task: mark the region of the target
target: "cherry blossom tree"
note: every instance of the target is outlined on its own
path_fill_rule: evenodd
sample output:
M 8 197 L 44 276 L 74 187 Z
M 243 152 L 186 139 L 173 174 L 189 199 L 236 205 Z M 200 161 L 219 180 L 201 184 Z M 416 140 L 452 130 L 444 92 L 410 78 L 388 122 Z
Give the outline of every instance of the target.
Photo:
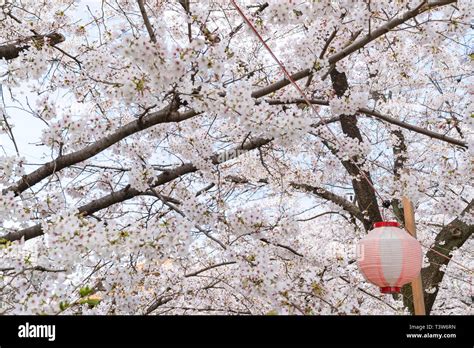
M 410 285 L 404 287 L 401 296 L 382 295 L 358 273 L 354 246 L 377 220 L 404 220 L 401 197 L 409 197 L 416 207 L 417 235 L 425 250 L 422 277 L 427 311 L 436 314 L 468 314 L 472 303 L 473 198 L 472 7 L 470 1 L 417 0 L 379 1 L 321 0 L 317 1 L 125 0 L 12 0 L 3 2 L 0 23 L 0 47 L 2 97 L 0 127 L 2 143 L 0 158 L 0 314 L 408 314 L 413 311 Z M 288 79 L 278 61 L 292 77 Z

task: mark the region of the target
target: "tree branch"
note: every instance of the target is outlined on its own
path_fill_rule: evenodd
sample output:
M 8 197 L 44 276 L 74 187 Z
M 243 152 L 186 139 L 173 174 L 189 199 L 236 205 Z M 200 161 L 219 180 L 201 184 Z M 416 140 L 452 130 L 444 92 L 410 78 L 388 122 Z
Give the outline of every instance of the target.
M 406 12 L 388 21 L 381 26 L 371 31 L 366 35 L 340 51 L 332 55 L 328 59 L 329 63 L 333 64 L 365 46 L 369 43 L 389 32 L 389 31 L 422 13 L 435 8 L 452 3 L 456 2 L 456 0 L 450 0 L 448 1 L 428 1 L 423 1 L 413 9 Z
M 465 148 L 467 148 L 467 143 L 460 140 L 419 127 L 380 113 L 374 110 L 371 110 L 367 108 L 361 108 L 356 111 L 369 117 L 372 117 L 414 132 L 458 146 Z M 284 101 L 271 99 L 265 101 L 270 105 L 278 105 L 301 104 L 305 103 L 305 99 L 293 99 L 288 101 Z M 313 104 L 324 106 L 329 106 L 329 102 L 327 100 L 317 99 L 312 99 L 308 101 Z M 356 113 L 354 116 L 358 116 Z
M 372 31 L 367 35 L 362 38 L 355 41 L 351 44 L 340 51 L 328 57 L 328 62 L 333 65 L 342 59 L 348 56 L 352 53 L 362 48 L 371 42 L 384 35 L 391 30 L 422 13 L 434 8 L 456 2 L 456 0 L 451 0 L 447 1 L 436 1 L 426 6 L 426 1 L 424 1 L 414 9 L 406 12 L 385 23 L 380 27 Z M 258 98 L 272 93 L 290 84 L 290 80 L 284 78 L 260 89 L 251 94 L 253 97 Z M 312 72 L 312 69 L 304 69 L 292 75 L 292 79 L 296 81 L 309 76 Z
M 18 57 L 21 52 L 30 48 L 31 46 L 30 42 L 37 46 L 42 46 L 47 38 L 49 45 L 54 46 L 60 43 L 65 41 L 65 37 L 59 33 L 52 33 L 45 35 L 35 35 L 30 37 L 25 40 L 18 41 L 17 43 L 0 46 L 0 59 L 12 60 Z
M 198 114 L 194 111 L 190 111 L 183 113 L 179 113 L 175 111 L 176 107 L 171 104 L 161 110 L 131 122 L 109 135 L 82 149 L 69 154 L 60 156 L 54 160 L 43 165 L 31 173 L 24 176 L 13 185 L 1 191 L 4 194 L 12 190 L 16 196 L 23 192 L 30 187 L 33 186 L 54 173 L 70 166 L 88 159 L 103 151 L 116 143 L 129 136 L 152 126 L 163 123 L 172 122 L 181 122 Z
M 145 0 L 137 0 L 142 17 L 143 17 L 144 23 L 150 37 L 151 42 L 155 43 L 157 42 L 156 37 L 145 8 L 144 1 Z
M 129 185 L 119 191 L 113 192 L 78 208 L 78 213 L 84 216 L 89 216 L 101 210 L 116 204 L 133 198 L 143 194 L 143 192 L 132 188 Z M 258 148 L 267 144 L 273 140 L 271 139 L 257 138 L 231 150 L 218 153 L 208 159 L 214 164 L 222 163 L 236 158 L 245 152 Z M 198 170 L 192 163 L 187 163 L 165 172 L 157 176 L 150 184 L 151 187 L 157 187 L 170 182 L 186 174 L 194 172 Z M 11 241 L 19 240 L 23 238 L 27 240 L 43 235 L 41 223 L 24 229 L 10 232 L 0 239 Z
M 471 201 L 462 212 L 459 217 L 455 219 L 443 228 L 437 235 L 433 247 L 425 254 L 430 263 L 429 267 L 422 269 L 421 273 L 424 290 L 435 286 L 436 290 L 432 293 L 424 293 L 425 304 L 426 312 L 429 313 L 433 306 L 439 290 L 439 286 L 443 279 L 445 272 L 440 270 L 441 266 L 446 265 L 450 262 L 451 257 L 450 252 L 456 248 L 460 248 L 474 233 L 474 225 L 467 224 L 461 219 L 474 213 L 474 200 Z
M 352 184 L 358 205 L 362 213 L 367 213 L 369 219 L 363 219 L 364 226 L 367 231 L 371 229 L 373 222 L 382 221 L 382 217 L 378 205 L 376 193 L 369 170 L 362 170 L 358 164 L 359 156 L 353 156 L 348 160 L 340 160 L 347 172 L 352 176 Z M 352 115 L 346 115 L 342 114 L 340 118 L 341 127 L 344 134 L 351 138 L 356 139 L 360 142 L 364 141 L 357 123 L 357 118 Z M 334 91 L 338 97 L 342 97 L 348 88 L 348 81 L 345 73 L 340 73 L 337 69 L 333 69 L 330 74 L 331 79 Z
M 360 210 L 356 205 L 342 197 L 327 190 L 323 188 L 313 186 L 306 184 L 294 182 L 290 185 L 296 189 L 299 189 L 315 194 L 315 195 L 332 202 L 341 207 L 345 210 L 351 214 L 363 223 L 367 221 L 364 216 Z
M 362 108 L 357 111 L 365 114 L 387 122 L 401 127 L 427 136 L 433 138 L 458 146 L 465 148 L 467 148 L 467 144 L 465 142 L 431 131 L 418 126 L 412 125 L 407 123 L 390 117 L 385 115 L 383 115 L 378 112 L 366 108 Z
M 163 296 L 156 300 L 153 304 L 148 307 L 145 313 L 145 315 L 148 315 L 158 308 L 160 306 L 165 304 L 169 302 L 173 299 L 173 296 L 169 295 L 171 296 Z
M 186 274 L 184 277 L 193 277 L 199 275 L 199 274 L 212 269 L 227 265 L 235 264 L 238 262 L 234 261 L 226 261 L 228 262 L 224 262 L 216 264 L 209 266 L 206 267 L 194 272 Z

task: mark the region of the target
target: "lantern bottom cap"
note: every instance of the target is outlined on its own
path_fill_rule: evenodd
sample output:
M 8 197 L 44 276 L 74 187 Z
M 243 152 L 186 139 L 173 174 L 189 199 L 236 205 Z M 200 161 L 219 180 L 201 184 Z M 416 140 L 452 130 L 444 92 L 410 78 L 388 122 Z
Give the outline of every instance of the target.
M 401 291 L 401 287 L 392 287 L 388 286 L 390 287 L 381 287 L 380 289 L 381 293 L 387 294 L 400 293 Z

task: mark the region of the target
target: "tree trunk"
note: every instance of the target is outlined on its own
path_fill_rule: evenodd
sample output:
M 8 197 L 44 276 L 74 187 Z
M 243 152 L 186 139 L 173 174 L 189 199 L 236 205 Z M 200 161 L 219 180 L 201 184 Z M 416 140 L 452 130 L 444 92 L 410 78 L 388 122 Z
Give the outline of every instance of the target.
M 358 167 L 353 163 L 358 163 L 359 159 L 358 156 L 354 156 L 349 160 L 342 160 L 343 165 L 347 171 L 352 177 L 352 183 L 357 203 L 362 213 L 367 217 L 364 221 L 364 226 L 367 231 L 371 229 L 374 222 L 382 221 L 381 214 L 378 205 L 376 196 L 371 178 L 370 173 L 366 171 L 361 172 Z M 363 141 L 360 131 L 357 125 L 357 118 L 353 115 L 341 115 L 340 119 L 342 131 L 346 136 L 357 139 L 361 142 Z M 342 97 L 348 88 L 348 84 L 346 74 L 333 69 L 330 75 L 335 92 L 338 97 Z

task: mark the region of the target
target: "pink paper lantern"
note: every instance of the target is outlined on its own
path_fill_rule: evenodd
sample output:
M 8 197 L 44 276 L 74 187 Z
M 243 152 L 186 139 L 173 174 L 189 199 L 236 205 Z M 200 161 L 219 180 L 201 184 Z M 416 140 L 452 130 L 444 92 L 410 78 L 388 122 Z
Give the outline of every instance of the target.
M 399 227 L 398 222 L 376 222 L 373 229 L 359 242 L 358 249 L 358 258 L 357 263 L 360 270 L 366 280 L 380 287 L 381 293 L 399 293 L 403 285 L 412 281 L 419 275 L 422 263 L 422 252 L 420 243 L 407 232 Z

